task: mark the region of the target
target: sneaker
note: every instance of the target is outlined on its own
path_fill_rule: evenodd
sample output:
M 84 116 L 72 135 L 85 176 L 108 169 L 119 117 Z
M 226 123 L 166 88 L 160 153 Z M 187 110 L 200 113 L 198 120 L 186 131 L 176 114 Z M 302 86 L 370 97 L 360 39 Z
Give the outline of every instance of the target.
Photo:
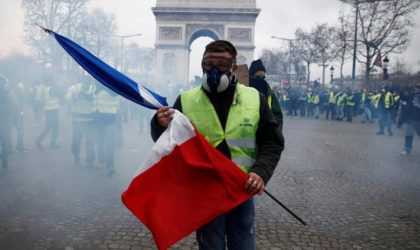
M 384 135 L 384 132 L 377 132 L 376 135 Z
M 409 154 L 410 153 L 406 150 L 403 150 L 400 154 L 402 155 L 400 156 L 405 156 Z
M 53 144 L 48 147 L 51 149 L 57 149 L 61 147 L 57 144 Z

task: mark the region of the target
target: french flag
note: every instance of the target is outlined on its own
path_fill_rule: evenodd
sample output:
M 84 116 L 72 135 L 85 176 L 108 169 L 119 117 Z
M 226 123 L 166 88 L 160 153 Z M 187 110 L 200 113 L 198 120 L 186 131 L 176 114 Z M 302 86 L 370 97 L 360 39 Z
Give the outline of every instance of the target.
M 151 153 L 143 163 L 128 188 L 122 195 L 123 202 L 132 213 L 149 228 L 159 249 L 167 249 L 175 243 L 207 223 L 237 206 L 252 197 L 243 190 L 249 176 L 238 167 L 238 166 L 209 144 L 203 136 L 197 132 L 187 117 L 178 111 L 175 111 L 173 119 L 169 126 L 154 145 Z
M 53 36 L 61 46 L 77 63 L 98 81 L 113 91 L 122 96 L 138 104 L 151 109 L 157 109 L 163 106 L 168 106 L 166 98 L 159 95 L 144 86 L 137 83 L 117 70 L 101 60 L 91 53 L 73 41 L 59 34 L 40 26 L 43 30 Z
M 187 117 L 178 111 L 175 111 L 172 122 L 154 145 L 150 154 L 143 163 L 127 189 L 122 195 L 122 201 L 131 212 L 145 225 L 149 228 L 159 249 L 166 249 L 207 223 L 237 206 L 252 197 L 244 189 L 248 176 L 234 163 L 208 143 L 204 137 L 197 132 Z M 43 27 L 43 30 L 54 36 L 57 41 L 73 59 L 97 80 L 115 92 L 136 103 L 148 108 L 155 109 L 167 105 L 165 98 L 138 84 L 126 76 L 102 61 L 88 51 L 69 39 Z

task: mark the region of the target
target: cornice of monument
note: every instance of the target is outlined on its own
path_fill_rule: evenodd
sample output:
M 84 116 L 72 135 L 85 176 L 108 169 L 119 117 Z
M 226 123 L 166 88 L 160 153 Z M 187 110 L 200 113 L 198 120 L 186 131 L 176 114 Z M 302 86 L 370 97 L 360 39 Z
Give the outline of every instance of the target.
M 152 7 L 152 10 L 155 15 L 158 13 L 208 13 L 235 14 L 254 14 L 258 15 L 260 13 L 260 9 L 250 8 L 199 8 L 179 7 Z
M 226 9 L 222 8 L 192 8 L 172 7 L 168 8 L 154 7 L 152 10 L 155 16 L 156 20 L 161 21 L 201 21 L 224 22 L 232 22 L 236 21 L 243 22 L 255 22 L 260 12 L 260 9 L 236 9 L 230 8 Z
M 229 1 L 223 0 L 157 0 L 156 3 L 156 7 L 208 7 L 231 8 L 256 8 L 256 0 L 227 0 Z

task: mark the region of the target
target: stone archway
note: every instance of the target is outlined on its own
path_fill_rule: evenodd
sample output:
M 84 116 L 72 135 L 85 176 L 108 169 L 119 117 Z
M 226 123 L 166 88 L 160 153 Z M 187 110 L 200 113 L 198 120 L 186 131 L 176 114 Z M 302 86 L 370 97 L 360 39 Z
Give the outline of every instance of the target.
M 189 68 L 189 59 L 190 47 L 193 41 L 200 37 L 209 37 L 215 40 L 222 39 L 228 40 L 234 44 L 238 51 L 238 62 L 243 63 L 250 63 L 253 59 L 255 46 L 254 45 L 255 22 L 260 10 L 256 8 L 256 0 L 233 0 L 229 1 L 221 0 L 157 0 L 156 5 L 152 10 L 156 19 L 156 42 L 155 46 L 156 56 L 156 69 L 155 73 L 157 82 L 163 83 L 188 84 Z M 170 68 L 171 74 L 167 73 Z M 169 63 L 173 65 L 166 65 Z

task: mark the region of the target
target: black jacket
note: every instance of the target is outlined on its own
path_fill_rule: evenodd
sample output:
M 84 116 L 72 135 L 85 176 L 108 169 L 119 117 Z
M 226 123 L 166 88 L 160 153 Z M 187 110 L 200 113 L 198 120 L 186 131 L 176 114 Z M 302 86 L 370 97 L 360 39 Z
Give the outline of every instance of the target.
M 256 160 L 250 171 L 255 173 L 262 177 L 265 183 L 270 179 L 277 165 L 284 147 L 284 138 L 280 130 L 277 129 L 278 123 L 274 117 L 268 105 L 264 96 L 260 93 L 260 118 L 256 134 L 257 153 Z M 209 98 L 215 109 L 223 128 L 225 127 L 230 107 L 232 103 L 235 90 L 235 86 L 233 85 L 223 92 L 218 94 L 212 94 L 206 91 L 205 92 Z M 156 114 L 151 121 L 151 132 L 153 140 L 156 141 L 165 129 L 158 124 Z M 216 148 L 227 157 L 231 158 L 229 149 L 225 140 L 216 147 Z M 183 112 L 179 95 L 174 104 L 173 108 Z
M 250 78 L 250 87 L 252 87 L 256 89 L 262 94 L 265 96 L 267 101 L 268 101 L 268 97 L 271 96 L 271 109 L 275 118 L 279 124 L 278 128 L 282 133 L 283 123 L 283 114 L 280 106 L 277 100 L 276 94 L 274 92 L 264 78 L 258 77 L 252 77 L 254 78 Z
M 420 121 L 420 93 L 414 94 L 416 93 L 411 93 L 407 95 L 402 94 L 401 97 L 401 101 L 405 102 L 406 105 L 403 106 L 402 111 L 401 118 L 402 122 L 408 122 L 413 121 L 417 122 Z

